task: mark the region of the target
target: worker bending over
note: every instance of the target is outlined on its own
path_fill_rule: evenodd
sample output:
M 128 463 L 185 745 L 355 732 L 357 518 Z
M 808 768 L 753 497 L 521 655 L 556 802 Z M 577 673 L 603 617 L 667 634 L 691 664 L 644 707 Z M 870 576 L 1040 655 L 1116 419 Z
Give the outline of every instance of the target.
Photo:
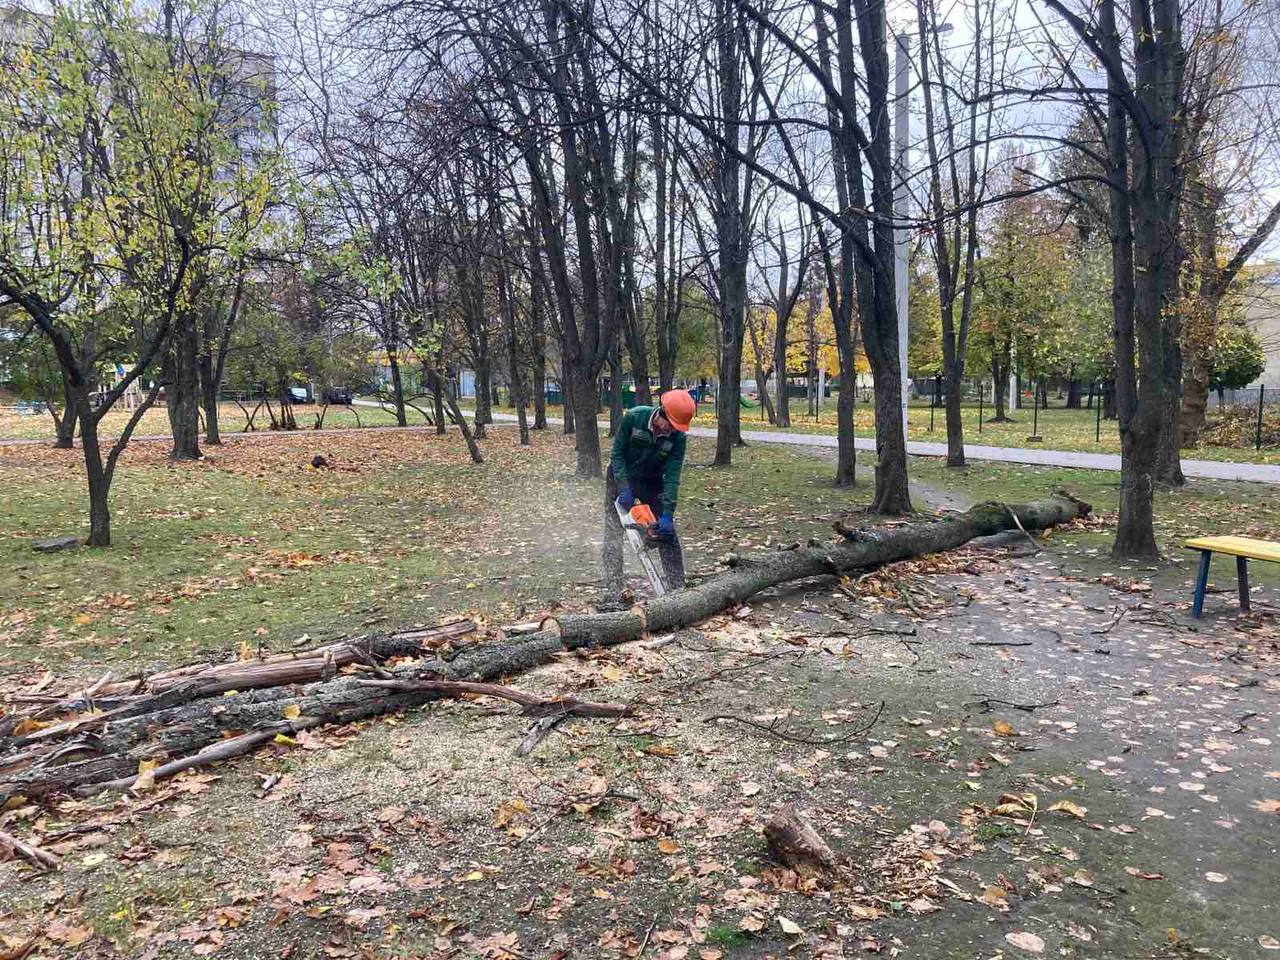
M 658 406 L 636 406 L 624 414 L 613 441 L 610 464 L 606 475 L 605 518 L 603 557 L 605 577 L 605 603 L 612 606 L 620 601 L 623 585 L 622 526 L 614 506 L 615 501 L 627 512 L 638 502 L 647 504 L 658 518 L 656 533 L 660 540 L 659 551 L 667 584 L 670 589 L 681 589 L 684 584 L 684 566 L 681 546 L 674 524 L 680 477 L 686 449 L 686 434 L 697 407 L 688 391 L 675 389 L 662 393 Z

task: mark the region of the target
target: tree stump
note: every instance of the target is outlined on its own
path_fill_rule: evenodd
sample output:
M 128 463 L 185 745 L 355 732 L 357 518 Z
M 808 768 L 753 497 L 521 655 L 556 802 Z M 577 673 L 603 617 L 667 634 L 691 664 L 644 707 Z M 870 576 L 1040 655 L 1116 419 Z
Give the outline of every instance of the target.
M 787 804 L 765 825 L 764 834 L 771 854 L 782 863 L 795 869 L 808 868 L 829 869 L 835 865 L 835 858 L 831 849 L 812 826 L 793 805 Z

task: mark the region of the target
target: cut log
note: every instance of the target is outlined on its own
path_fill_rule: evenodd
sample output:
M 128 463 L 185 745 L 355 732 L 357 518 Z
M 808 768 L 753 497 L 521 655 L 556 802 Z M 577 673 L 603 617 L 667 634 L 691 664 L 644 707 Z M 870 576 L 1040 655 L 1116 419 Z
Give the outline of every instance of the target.
M 621 644 L 657 632 L 691 625 L 743 602 L 761 591 L 792 581 L 847 573 L 956 547 L 972 539 L 1011 529 L 1040 530 L 1088 515 L 1090 506 L 1065 494 L 1025 505 L 981 504 L 964 513 L 903 525 L 868 528 L 859 537 L 818 548 L 773 552 L 744 560 L 728 571 L 623 612 L 564 616 L 544 621 L 539 631 L 518 638 L 467 646 L 449 660 L 440 655 L 404 664 L 383 674 L 386 683 L 350 676 L 333 677 L 310 651 L 302 671 L 289 674 L 290 684 L 250 689 L 225 686 L 232 677 L 265 682 L 266 667 L 285 662 L 297 669 L 298 659 L 203 667 L 200 672 L 174 671 L 156 676 L 181 680 L 140 708 L 138 702 L 122 704 L 130 709 L 90 729 L 75 721 L 45 739 L 52 753 L 71 735 L 90 757 L 59 764 L 43 762 L 48 756 L 30 756 L 30 738 L 0 738 L 0 798 L 14 794 L 37 796 L 131 776 L 141 760 L 188 757 L 227 737 L 270 728 L 291 716 L 327 723 L 347 723 L 420 705 L 460 691 L 444 687 L 462 681 L 486 684 L 525 672 L 575 649 Z M 422 631 L 385 638 L 422 652 Z M 237 689 L 235 694 L 191 699 L 183 682 L 203 691 Z M 322 647 L 333 661 L 357 644 L 353 642 Z M 25 748 L 20 765 L 12 763 L 18 748 Z M 183 702 L 163 701 L 180 694 Z
M 835 865 L 835 857 L 830 848 L 813 827 L 792 804 L 787 804 L 765 824 L 764 833 L 770 852 L 782 863 L 796 869 L 816 867 L 826 869 Z
M 16 743 L 57 737 L 102 726 L 106 722 L 163 709 L 193 699 L 238 690 L 265 688 L 331 678 L 338 670 L 353 663 L 380 663 L 395 657 L 414 657 L 439 652 L 477 632 L 474 621 L 461 619 L 430 628 L 354 638 L 313 648 L 249 661 L 236 661 L 219 664 L 203 663 L 182 667 L 123 683 L 111 683 L 115 676 L 110 674 L 86 690 L 46 704 L 29 714 L 34 720 L 97 707 L 101 712 L 50 726 L 18 739 Z M 17 718 L 10 718 L 12 728 Z
M 143 682 L 142 688 L 149 693 L 159 693 L 178 685 L 198 680 L 203 694 L 221 693 L 230 690 L 258 688 L 320 679 L 328 661 L 337 668 L 356 662 L 380 662 L 397 656 L 414 656 L 439 650 L 442 646 L 459 641 L 476 632 L 476 624 L 467 618 L 434 627 L 345 640 L 306 650 L 271 656 L 262 659 L 221 664 L 199 664 L 152 675 Z M 109 692 L 127 690 L 129 685 L 115 685 Z

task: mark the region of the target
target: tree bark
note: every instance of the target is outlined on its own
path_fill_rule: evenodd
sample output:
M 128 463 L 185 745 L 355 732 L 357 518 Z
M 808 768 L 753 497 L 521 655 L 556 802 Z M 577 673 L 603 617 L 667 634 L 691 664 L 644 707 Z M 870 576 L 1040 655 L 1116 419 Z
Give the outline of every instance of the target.
M 1081 399 L 1081 385 L 1080 380 L 1071 375 L 1068 380 L 1066 401 L 1065 405 L 1067 409 L 1081 409 L 1082 404 Z
M 61 415 L 54 413 L 55 425 L 55 449 L 73 449 L 77 422 L 77 418 L 72 391 L 64 375 L 62 381 L 63 405 Z M 55 405 L 46 400 L 51 412 L 54 412 Z
M 573 415 L 573 429 L 576 439 L 576 476 L 583 478 L 599 478 L 602 474 L 600 459 L 600 444 L 597 417 L 600 408 L 599 387 L 595 377 L 585 373 L 580 369 L 575 369 L 573 373 L 576 379 L 572 391 Z
M 576 435 L 575 409 L 573 399 L 573 390 L 568 374 L 563 374 L 560 382 L 563 405 L 563 418 L 562 430 L 564 435 Z
M 778 314 L 776 320 L 773 350 L 776 400 L 774 406 L 777 426 L 791 427 L 788 390 L 789 386 L 787 371 L 787 335 L 790 317 Z
M 402 375 L 396 348 L 388 347 L 386 351 L 391 374 L 393 403 L 397 425 L 402 427 L 407 426 L 406 408 Z
M 214 376 L 212 358 L 207 352 L 199 356 L 199 374 L 201 405 L 204 413 L 205 433 L 205 443 L 212 445 L 221 445 L 218 402 L 219 380 Z
M 197 321 L 189 308 L 180 315 L 174 329 L 167 366 L 168 382 L 165 387 L 167 405 L 173 440 L 170 458 L 177 461 L 199 460 L 202 455 L 199 446 L 200 424 L 200 395 L 197 363 L 198 343 Z

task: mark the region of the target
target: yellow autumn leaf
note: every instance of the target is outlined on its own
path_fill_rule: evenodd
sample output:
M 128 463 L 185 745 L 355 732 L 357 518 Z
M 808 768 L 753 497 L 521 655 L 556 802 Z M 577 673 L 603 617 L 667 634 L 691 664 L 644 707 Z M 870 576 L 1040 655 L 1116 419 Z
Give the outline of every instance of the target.
M 622 670 L 616 664 L 606 664 L 601 670 L 601 675 L 603 679 L 609 682 L 617 682 L 621 680 L 623 676 Z
M 15 725 L 12 732 L 12 736 L 26 736 L 50 725 L 50 723 L 41 721 L 31 718 L 24 718 Z
M 1060 811 L 1079 819 L 1084 819 L 1088 809 L 1069 800 L 1061 800 L 1054 803 L 1047 808 L 1048 812 Z
M 159 765 L 155 759 L 140 761 L 138 765 L 138 775 L 131 787 L 134 792 L 144 792 L 153 789 L 155 785 L 154 771 Z
M 277 733 L 273 739 L 272 743 L 288 746 L 296 746 L 297 744 L 296 740 L 282 733 Z
M 992 726 L 992 730 L 997 736 L 1004 737 L 1011 737 L 1015 736 L 1015 731 L 1012 725 L 1006 720 L 1001 719 L 996 721 Z
M 993 815 L 1015 817 L 1023 816 L 1035 813 L 1038 807 L 1038 801 L 1035 795 L 1030 793 L 1022 794 L 1001 794 L 996 806 L 992 811 Z
M 664 854 L 669 855 L 679 852 L 681 848 L 680 844 L 676 840 L 669 838 L 658 839 L 657 846 L 659 851 Z
M 799 936 L 803 934 L 803 929 L 793 921 L 786 917 L 779 915 L 777 918 L 778 923 L 784 933 L 789 936 Z
M 285 719 L 297 719 L 301 713 L 301 709 L 299 705 L 295 703 L 291 703 L 284 708 L 283 715 Z
M 75 624 L 83 626 L 83 625 L 87 625 L 93 622 L 94 618 L 91 614 L 82 613 L 77 615 L 74 619 Z
M 467 874 L 464 878 L 465 881 L 474 882 L 482 881 L 484 879 L 484 875 L 482 871 L 476 870 Z

